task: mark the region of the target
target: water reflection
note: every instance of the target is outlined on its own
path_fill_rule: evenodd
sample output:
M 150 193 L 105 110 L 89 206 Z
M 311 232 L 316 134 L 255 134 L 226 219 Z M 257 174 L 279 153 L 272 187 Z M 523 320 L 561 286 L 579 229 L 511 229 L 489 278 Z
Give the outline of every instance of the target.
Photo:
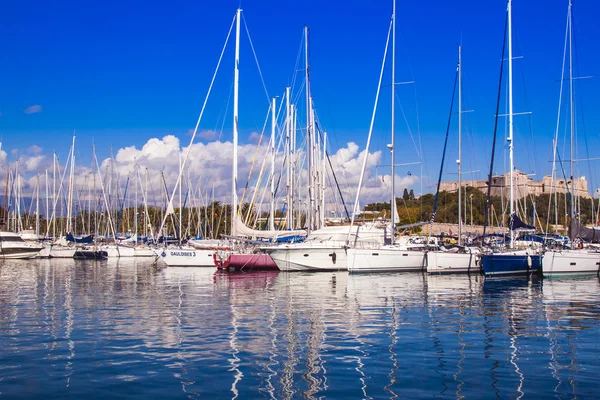
M 119 397 L 134 393 L 139 397 L 216 397 L 243 398 L 261 396 L 276 399 L 335 397 L 390 398 L 403 397 L 476 397 L 519 398 L 527 395 L 579 397 L 595 393 L 595 370 L 600 351 L 597 344 L 600 322 L 600 284 L 598 280 L 485 280 L 478 276 L 429 276 L 421 274 L 351 275 L 344 273 L 315 274 L 263 272 L 227 274 L 199 268 L 164 268 L 133 260 L 105 261 L 41 260 L 0 263 L 0 392 L 10 398 L 18 395 L 54 397 Z

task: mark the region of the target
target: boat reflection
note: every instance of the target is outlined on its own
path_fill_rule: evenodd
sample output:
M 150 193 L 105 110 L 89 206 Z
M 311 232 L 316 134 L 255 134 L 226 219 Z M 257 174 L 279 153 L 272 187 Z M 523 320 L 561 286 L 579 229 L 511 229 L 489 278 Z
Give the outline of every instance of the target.
M 478 397 L 483 393 L 501 398 L 518 398 L 533 393 L 540 396 L 579 397 L 591 371 L 595 371 L 598 321 L 600 317 L 600 280 L 583 280 L 487 279 L 478 275 L 375 274 L 250 272 L 246 273 L 222 273 L 200 268 L 159 268 L 148 262 L 121 259 L 100 262 L 51 259 L 0 264 L 0 332 L 2 344 L 3 393 L 17 396 L 18 386 L 6 382 L 44 382 L 44 391 L 84 395 L 92 386 L 102 396 L 126 383 L 134 386 L 145 397 L 161 397 L 166 391 L 191 397 L 218 397 L 245 398 L 259 395 L 275 399 L 338 397 L 388 398 L 403 397 Z M 29 358 L 44 360 L 33 366 L 22 361 Z M 104 383 L 100 388 L 90 376 Z

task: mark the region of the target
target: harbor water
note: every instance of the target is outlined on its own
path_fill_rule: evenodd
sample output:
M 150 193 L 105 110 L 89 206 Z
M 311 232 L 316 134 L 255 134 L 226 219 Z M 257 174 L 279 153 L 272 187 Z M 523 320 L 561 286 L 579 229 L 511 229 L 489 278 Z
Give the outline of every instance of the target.
M 429 276 L 422 274 L 279 273 L 220 273 L 211 268 L 167 268 L 131 259 L 126 261 L 20 260 L 0 262 L 0 398 L 209 398 L 222 399 L 271 398 L 280 399 L 303 398 L 555 398 L 596 397 L 600 367 L 600 284 L 598 278 L 545 280 L 511 279 L 486 280 L 481 276 Z

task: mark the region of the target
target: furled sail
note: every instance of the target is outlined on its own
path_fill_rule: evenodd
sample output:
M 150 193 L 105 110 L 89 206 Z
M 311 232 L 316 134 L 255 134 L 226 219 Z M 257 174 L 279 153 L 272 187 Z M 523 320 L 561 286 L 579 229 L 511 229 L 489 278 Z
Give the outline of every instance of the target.
M 253 229 L 247 226 L 242 220 L 240 216 L 236 215 L 234 218 L 234 225 L 236 236 L 240 236 L 255 239 L 277 239 L 285 237 L 294 236 L 298 236 L 305 237 L 307 233 L 306 230 L 259 230 Z

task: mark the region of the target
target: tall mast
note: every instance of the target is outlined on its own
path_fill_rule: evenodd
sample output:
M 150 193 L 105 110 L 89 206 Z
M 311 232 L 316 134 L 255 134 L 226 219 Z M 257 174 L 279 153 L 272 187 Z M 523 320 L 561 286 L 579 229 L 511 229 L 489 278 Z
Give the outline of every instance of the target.
M 307 140 L 308 172 L 307 176 L 308 184 L 308 192 L 309 200 L 308 211 L 307 225 L 309 233 L 314 228 L 313 221 L 314 212 L 313 175 L 312 143 L 311 124 L 311 95 L 310 91 L 308 51 L 308 27 L 304 26 L 305 58 L 305 81 L 306 103 L 306 130 Z
M 508 117 L 509 119 L 509 135 L 508 139 L 509 145 L 510 173 L 510 218 L 513 218 L 514 210 L 514 187 L 513 176 L 514 166 L 513 151 L 514 147 L 513 136 L 513 70 L 512 60 L 513 62 L 512 48 L 512 0 L 508 0 L 508 6 L 507 10 L 508 14 L 508 71 L 509 97 L 508 101 L 509 113 Z M 514 248 L 514 233 L 511 227 L 510 232 L 510 249 Z
M 287 171 L 286 180 L 286 203 L 287 209 L 286 226 L 288 229 L 292 229 L 292 222 L 293 214 L 291 186 L 293 177 L 291 167 L 292 163 L 291 156 L 292 152 L 291 137 L 291 121 L 290 98 L 290 87 L 286 87 L 286 117 L 285 121 L 286 137 L 286 173 Z
M 56 237 L 56 221 L 55 217 L 56 213 L 56 164 L 57 162 L 56 157 L 56 153 L 54 153 L 53 156 L 53 217 L 51 222 L 53 222 L 53 238 L 55 241 Z
M 133 243 L 137 244 L 138 224 L 138 194 L 139 176 L 139 168 L 136 162 L 135 169 L 135 177 L 138 178 L 138 179 L 135 180 L 135 198 L 134 219 L 134 234 L 136 238 L 136 242 Z
M 181 178 L 180 184 L 178 188 L 179 202 L 179 219 L 178 230 L 179 242 L 181 245 L 182 241 L 182 219 L 183 215 L 182 204 L 182 191 L 183 181 Z M 182 168 L 181 151 L 179 154 L 179 168 L 180 174 L 183 174 Z
M 235 227 L 235 222 L 237 214 L 238 205 L 237 190 L 238 164 L 238 116 L 239 94 L 239 64 L 240 42 L 240 25 L 241 9 L 238 9 L 236 16 L 236 39 L 235 52 L 234 75 L 234 86 L 233 117 L 233 159 L 232 182 L 232 195 L 231 226 L 231 235 L 234 236 L 237 234 Z
M 275 217 L 275 161 L 275 143 L 276 121 L 276 98 L 273 97 L 271 107 L 271 132 L 270 145 L 271 157 L 270 162 L 271 166 L 270 177 L 270 208 L 269 229 L 274 231 L 275 227 L 274 223 Z
M 49 197 L 48 188 L 48 171 L 46 168 L 45 173 L 45 182 L 46 202 L 46 215 L 45 213 L 46 221 L 46 225 L 48 224 L 50 220 L 49 217 L 49 200 L 48 195 Z M 48 225 L 46 228 L 46 232 L 48 232 Z
M 73 136 L 72 143 L 71 155 L 70 178 L 69 192 L 68 196 L 67 213 L 67 230 L 66 228 L 67 233 L 72 233 L 74 234 L 71 223 L 72 211 L 73 192 L 74 180 L 74 169 L 75 157 L 74 150 L 75 136 Z
M 321 205 L 320 203 L 321 214 L 320 218 L 321 224 L 325 224 L 325 183 L 326 169 L 327 153 L 326 149 L 327 143 L 327 132 L 323 131 L 323 151 L 322 155 L 321 176 L 321 186 L 320 199 Z
M 393 0 L 392 25 L 392 52 L 391 91 L 391 209 L 390 224 L 391 240 L 391 244 L 394 244 L 395 238 L 395 217 L 397 213 L 396 210 L 395 185 L 395 66 L 396 34 L 396 0 Z
M 575 194 L 574 167 L 575 169 L 574 161 L 575 157 L 574 150 L 574 114 L 573 91 L 573 65 L 572 42 L 572 2 L 570 0 L 568 10 L 569 38 L 569 80 L 570 102 L 570 170 L 572 191 L 573 195 L 571 198 L 571 205 L 570 210 L 571 218 L 575 218 Z
M 39 193 L 40 179 L 39 172 L 37 176 L 36 195 L 36 229 L 35 227 L 36 237 L 40 238 L 39 237 L 39 224 L 40 220 L 39 213 Z
M 462 196 L 462 48 L 459 44 L 458 49 L 458 158 L 457 162 L 458 166 L 458 245 L 462 245 L 462 204 L 461 200 Z

